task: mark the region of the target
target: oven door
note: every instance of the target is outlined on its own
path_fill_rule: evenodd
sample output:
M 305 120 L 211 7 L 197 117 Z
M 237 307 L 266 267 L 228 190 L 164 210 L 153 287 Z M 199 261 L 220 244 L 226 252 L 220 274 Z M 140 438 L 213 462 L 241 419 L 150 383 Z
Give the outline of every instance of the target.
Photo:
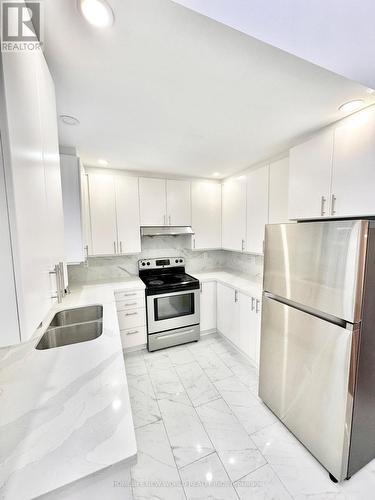
M 184 291 L 147 296 L 147 307 L 148 333 L 155 333 L 197 324 L 200 322 L 200 304 L 199 289 Z

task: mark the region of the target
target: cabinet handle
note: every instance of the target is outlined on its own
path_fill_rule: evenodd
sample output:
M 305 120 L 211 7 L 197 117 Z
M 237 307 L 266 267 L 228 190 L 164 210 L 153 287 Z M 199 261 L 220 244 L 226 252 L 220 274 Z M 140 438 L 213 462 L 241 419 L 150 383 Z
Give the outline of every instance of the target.
M 114 248 L 114 254 L 116 254 L 117 253 L 116 248 L 116 241 L 113 242 Z
M 324 216 L 326 212 L 325 213 L 325 209 L 326 197 L 325 196 L 321 196 L 321 216 Z
M 256 302 L 256 307 L 255 311 L 257 315 L 259 312 L 260 301 L 257 299 Z
M 235 290 L 235 302 L 239 301 L 238 300 L 238 292 L 239 291 Z
M 134 330 L 132 331 L 126 332 L 126 335 L 131 335 L 139 333 L 138 332 L 138 330 Z
M 163 217 L 163 225 L 167 225 L 166 222 L 167 217 L 165 214 Z
M 171 225 L 171 218 L 170 214 L 168 218 L 169 222 L 169 225 Z
M 137 302 L 132 302 L 134 303 L 129 303 L 125 304 L 125 307 L 128 307 L 137 305 Z
M 123 253 L 122 246 L 122 241 L 120 241 L 120 253 L 122 254 Z
M 203 284 L 201 282 L 200 285 L 200 292 L 201 294 L 203 290 L 202 289 Z
M 193 249 L 197 248 L 196 247 L 196 244 L 195 237 L 193 239 Z
M 332 215 L 336 214 L 335 205 L 335 203 L 337 199 L 334 193 L 333 195 L 332 193 L 331 198 L 331 213 Z
M 242 239 L 241 250 L 244 251 L 245 247 L 245 241 L 246 240 Z
M 132 312 L 134 313 L 126 313 L 125 316 L 131 316 L 139 314 L 136 312 Z
M 251 297 L 251 311 L 254 311 L 254 305 L 255 301 L 254 297 Z
M 88 245 L 86 245 L 84 246 L 85 256 L 85 260 L 87 260 L 89 256 L 89 250 Z
M 136 296 L 136 293 L 124 293 L 123 296 L 125 297 L 129 297 Z

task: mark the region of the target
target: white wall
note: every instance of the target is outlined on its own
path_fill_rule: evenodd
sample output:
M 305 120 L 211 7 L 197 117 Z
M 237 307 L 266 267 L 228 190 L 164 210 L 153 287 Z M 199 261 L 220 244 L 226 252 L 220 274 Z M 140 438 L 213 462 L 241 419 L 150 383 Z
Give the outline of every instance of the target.
M 375 0 L 237 0 L 173 0 L 176 2 L 240 31 L 320 66 L 370 87 L 375 88 L 375 31 L 374 27 L 375 11 Z

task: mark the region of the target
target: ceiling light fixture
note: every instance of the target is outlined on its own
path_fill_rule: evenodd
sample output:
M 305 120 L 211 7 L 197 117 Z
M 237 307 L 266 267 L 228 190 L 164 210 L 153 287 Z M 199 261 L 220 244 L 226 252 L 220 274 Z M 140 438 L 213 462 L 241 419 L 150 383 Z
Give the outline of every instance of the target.
M 65 124 L 67 125 L 74 126 L 79 124 L 81 122 L 75 117 L 70 115 L 66 115 L 64 114 L 59 116 L 61 121 Z
M 375 91 L 375 89 L 371 88 L 367 88 L 366 91 L 368 94 L 373 94 Z
M 340 106 L 339 109 L 341 111 L 347 113 L 355 111 L 362 107 L 364 103 L 363 100 L 364 99 L 355 99 L 357 100 L 352 100 L 345 103 Z
M 215 177 L 219 177 L 222 175 L 218 172 L 214 172 L 212 175 Z
M 85 19 L 92 25 L 99 28 L 103 28 L 111 26 L 114 22 L 114 15 L 113 11 L 111 7 L 106 0 L 78 0 L 78 5 L 81 12 Z
M 109 162 L 107 160 L 103 159 L 98 159 L 97 163 L 101 166 L 108 166 L 109 164 Z

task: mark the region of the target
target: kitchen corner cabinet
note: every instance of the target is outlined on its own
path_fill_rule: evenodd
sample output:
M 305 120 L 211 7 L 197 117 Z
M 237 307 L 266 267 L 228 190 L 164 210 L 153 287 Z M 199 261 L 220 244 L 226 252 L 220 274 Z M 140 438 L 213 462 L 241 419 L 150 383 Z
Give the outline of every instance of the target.
M 138 253 L 141 251 L 139 221 L 138 186 L 138 179 L 134 177 L 96 173 L 89 173 L 88 180 L 91 232 L 91 242 L 90 255 L 109 255 Z
M 247 201 L 246 230 L 246 251 L 255 254 L 263 254 L 263 245 L 265 230 L 265 226 L 268 222 L 269 194 L 269 166 L 267 165 L 250 171 L 247 175 Z
M 289 158 L 287 157 L 270 163 L 269 168 L 269 208 L 268 223 L 273 224 L 288 223 L 288 199 L 289 177 Z
M 139 180 L 139 186 L 140 220 L 142 226 L 162 226 L 166 225 L 179 226 L 191 226 L 191 189 L 189 181 L 152 178 L 145 178 L 141 177 Z
M 238 291 L 226 285 L 219 283 L 217 285 L 217 330 L 229 340 L 247 356 L 248 356 L 255 365 L 259 366 L 260 339 L 261 325 L 261 301 L 260 296 L 249 296 Z
M 226 250 L 239 251 L 244 251 L 246 247 L 246 187 L 246 175 L 230 178 L 222 183 L 222 248 Z
M 201 332 L 203 332 L 211 330 L 215 330 L 217 326 L 217 286 L 216 282 L 201 282 L 200 295 L 200 328 Z
M 290 162 L 289 167 L 290 171 L 289 182 L 289 219 L 317 219 L 325 216 L 329 216 L 330 210 L 330 191 L 332 164 L 333 146 L 333 129 L 326 129 L 307 141 L 298 145 L 290 150 Z
M 191 185 L 192 199 L 192 227 L 194 232 L 193 239 L 193 249 L 217 249 L 221 248 L 221 184 L 217 182 L 203 181 L 193 181 Z

